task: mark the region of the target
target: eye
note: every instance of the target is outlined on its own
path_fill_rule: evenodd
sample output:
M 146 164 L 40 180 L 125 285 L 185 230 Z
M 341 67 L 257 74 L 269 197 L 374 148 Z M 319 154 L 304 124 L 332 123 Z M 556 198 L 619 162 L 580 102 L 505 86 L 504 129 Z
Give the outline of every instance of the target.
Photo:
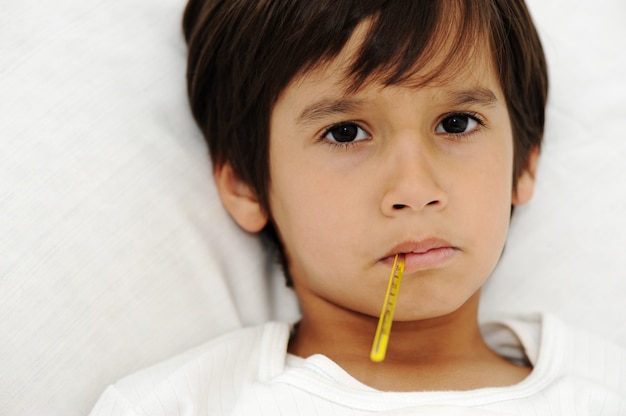
M 328 140 L 332 142 L 339 143 L 348 143 L 356 141 L 369 139 L 371 136 L 356 124 L 354 123 L 343 123 L 331 127 L 326 131 L 323 137 Z
M 470 133 L 483 123 L 474 116 L 467 114 L 453 114 L 444 118 L 437 126 L 435 130 L 436 133 L 442 134 L 461 135 L 465 133 Z

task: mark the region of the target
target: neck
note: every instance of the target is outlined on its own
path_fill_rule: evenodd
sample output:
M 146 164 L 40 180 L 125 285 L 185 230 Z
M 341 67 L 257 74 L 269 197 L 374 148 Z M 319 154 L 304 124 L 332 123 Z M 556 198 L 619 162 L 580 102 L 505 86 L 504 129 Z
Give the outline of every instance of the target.
M 302 308 L 302 319 L 289 345 L 289 352 L 302 357 L 318 354 L 326 355 L 354 377 L 369 386 L 383 390 L 464 390 L 481 387 L 513 384 L 524 378 L 528 371 L 513 378 L 509 377 L 486 380 L 484 375 L 477 378 L 471 375 L 499 365 L 513 366 L 488 349 L 481 335 L 477 320 L 479 293 L 475 293 L 462 307 L 448 315 L 418 321 L 394 322 L 385 359 L 382 363 L 371 363 L 369 355 L 378 318 L 358 314 L 345 310 L 338 310 L 331 305 L 307 305 Z

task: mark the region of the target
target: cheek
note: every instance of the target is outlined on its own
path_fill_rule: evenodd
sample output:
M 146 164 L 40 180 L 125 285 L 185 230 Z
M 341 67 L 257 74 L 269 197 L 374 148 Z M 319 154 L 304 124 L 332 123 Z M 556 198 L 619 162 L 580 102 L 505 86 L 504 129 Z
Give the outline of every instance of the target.
M 358 261 L 363 259 L 363 241 L 371 241 L 372 236 L 367 233 L 371 223 L 371 210 L 363 208 L 371 205 L 371 184 L 366 180 L 366 187 L 360 175 L 341 174 L 325 165 L 299 160 L 293 160 L 288 164 L 283 163 L 274 167 L 275 179 L 270 194 L 270 199 L 275 223 L 280 233 L 289 263 L 290 272 L 296 287 L 316 287 L 318 291 L 326 293 L 332 286 L 339 293 L 346 289 L 339 284 L 360 277 L 354 272 L 362 266 Z
M 314 167 L 301 163 L 296 166 L 277 166 L 273 173 L 275 178 L 270 193 L 270 202 L 274 221 L 281 235 L 285 247 L 289 247 L 288 256 L 297 258 L 300 262 L 312 258 L 326 258 L 334 253 L 347 250 L 350 242 L 349 233 L 353 222 L 357 221 L 354 215 L 357 211 L 353 205 L 356 201 L 345 197 L 346 192 L 340 182 L 318 171 Z
M 499 257 L 505 242 L 509 227 L 512 198 L 512 146 L 505 145 L 500 149 L 496 151 L 483 161 L 481 168 L 476 167 L 480 173 L 476 175 L 473 184 L 473 189 L 464 189 L 468 193 L 463 200 L 471 202 L 471 208 L 466 211 L 468 216 L 464 219 L 473 230 L 468 234 L 474 236 L 483 242 L 476 247 L 484 247 L 485 253 L 491 253 L 491 257 L 495 262 Z

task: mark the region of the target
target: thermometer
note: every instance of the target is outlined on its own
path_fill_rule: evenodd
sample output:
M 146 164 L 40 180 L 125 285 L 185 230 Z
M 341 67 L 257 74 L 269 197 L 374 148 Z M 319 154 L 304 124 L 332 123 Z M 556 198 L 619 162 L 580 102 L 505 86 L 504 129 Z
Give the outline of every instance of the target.
M 396 304 L 405 264 L 405 254 L 395 254 L 394 261 L 388 285 L 382 310 L 379 320 L 373 343 L 370 355 L 371 362 L 382 362 L 385 358 L 388 343 Z

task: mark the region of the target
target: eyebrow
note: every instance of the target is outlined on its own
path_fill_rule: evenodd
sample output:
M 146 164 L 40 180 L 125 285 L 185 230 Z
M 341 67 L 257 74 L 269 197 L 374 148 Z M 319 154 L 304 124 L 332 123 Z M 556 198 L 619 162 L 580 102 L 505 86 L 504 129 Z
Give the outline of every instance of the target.
M 497 103 L 498 99 L 492 90 L 482 87 L 472 88 L 472 89 L 457 91 L 452 91 L 445 94 L 451 105 L 459 107 L 467 105 L 477 105 L 485 107 L 492 107 Z
M 344 98 L 335 99 L 333 98 L 324 98 L 311 104 L 304 109 L 296 119 L 296 124 L 310 124 L 327 118 L 332 116 L 343 115 L 353 113 L 363 105 L 363 101 L 354 99 Z
M 335 99 L 333 98 L 324 98 L 307 106 L 296 118 L 296 123 L 303 125 L 311 124 L 329 117 L 353 113 L 363 106 L 363 100 L 344 98 Z M 477 105 L 485 107 L 492 107 L 497 103 L 498 99 L 491 89 L 481 87 L 478 87 L 470 89 L 458 91 L 456 90 L 443 93 L 451 106 L 460 107 L 467 105 Z

